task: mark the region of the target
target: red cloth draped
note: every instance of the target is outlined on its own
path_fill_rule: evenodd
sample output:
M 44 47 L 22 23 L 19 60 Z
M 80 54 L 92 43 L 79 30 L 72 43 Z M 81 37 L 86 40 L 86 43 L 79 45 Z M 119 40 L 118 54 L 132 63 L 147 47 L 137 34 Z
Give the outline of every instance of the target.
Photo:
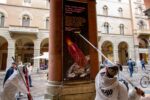
M 68 48 L 69 53 L 74 61 L 81 67 L 85 67 L 85 66 L 87 63 L 87 61 L 84 54 L 83 53 L 79 48 L 77 45 L 78 44 L 73 43 L 69 37 L 68 38 L 67 36 L 66 41 Z

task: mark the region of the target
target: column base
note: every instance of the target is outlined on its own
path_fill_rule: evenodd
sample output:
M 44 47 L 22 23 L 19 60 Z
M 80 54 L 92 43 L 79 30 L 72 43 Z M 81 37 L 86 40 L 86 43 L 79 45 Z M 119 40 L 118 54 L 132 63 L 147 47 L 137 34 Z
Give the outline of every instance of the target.
M 43 100 L 94 100 L 95 96 L 95 86 L 94 82 L 90 83 L 92 82 L 86 82 L 82 83 L 84 82 L 80 83 L 82 82 L 79 82 L 75 83 L 71 83 L 63 85 L 56 85 L 49 83 L 49 86 L 47 88 L 47 94 L 45 94 L 45 99 Z

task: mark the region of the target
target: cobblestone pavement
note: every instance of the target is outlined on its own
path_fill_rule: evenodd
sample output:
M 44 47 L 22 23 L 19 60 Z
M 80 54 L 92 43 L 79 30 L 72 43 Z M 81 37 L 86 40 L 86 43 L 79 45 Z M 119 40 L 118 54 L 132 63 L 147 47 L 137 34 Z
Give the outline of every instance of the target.
M 48 83 L 47 82 L 47 71 L 45 70 L 41 70 L 43 71 L 39 71 L 39 73 L 35 72 L 32 74 L 33 87 L 31 87 L 31 93 L 33 97 L 33 100 L 44 100 L 44 95 L 46 92 L 46 87 Z M 146 95 L 150 95 L 150 86 L 149 84 L 148 88 L 142 88 L 140 85 L 140 80 L 143 75 L 147 75 L 139 69 L 138 68 L 138 73 L 134 73 L 133 76 L 133 78 L 130 78 L 129 76 L 129 72 L 127 72 L 127 67 L 125 67 L 123 72 L 122 73 L 126 78 L 130 79 L 133 83 L 135 85 L 141 88 L 145 91 Z M 2 83 L 4 78 L 5 72 L 0 72 L 0 93 L 1 95 L 2 87 Z M 27 99 L 26 95 L 22 95 L 20 100 L 27 100 Z M 131 86 L 130 87 L 131 89 Z
M 136 86 L 144 90 L 146 94 L 146 96 L 150 96 L 150 83 L 149 86 L 146 88 L 142 88 L 140 84 L 140 81 L 143 76 L 149 76 L 150 78 L 150 69 L 147 65 L 147 71 L 145 71 L 149 74 L 146 74 L 143 70 L 142 72 L 141 68 L 138 68 L 138 72 L 137 73 L 133 73 L 133 77 L 131 79 L 129 76 L 129 72 L 127 70 L 127 65 L 124 69 L 123 74 L 127 79 L 131 80 L 132 83 Z M 132 88 L 130 84 L 129 88 Z

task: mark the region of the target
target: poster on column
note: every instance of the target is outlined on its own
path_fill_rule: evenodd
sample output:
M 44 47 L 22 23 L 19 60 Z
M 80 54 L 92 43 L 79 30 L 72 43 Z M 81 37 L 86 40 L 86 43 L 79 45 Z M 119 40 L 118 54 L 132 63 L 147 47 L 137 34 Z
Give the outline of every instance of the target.
M 89 49 L 89 45 L 77 34 L 82 34 L 86 39 L 90 38 L 88 36 L 88 5 L 87 3 L 77 2 L 66 0 L 65 0 L 63 6 L 63 77 L 64 81 L 72 82 L 75 81 L 90 80 L 90 60 Z

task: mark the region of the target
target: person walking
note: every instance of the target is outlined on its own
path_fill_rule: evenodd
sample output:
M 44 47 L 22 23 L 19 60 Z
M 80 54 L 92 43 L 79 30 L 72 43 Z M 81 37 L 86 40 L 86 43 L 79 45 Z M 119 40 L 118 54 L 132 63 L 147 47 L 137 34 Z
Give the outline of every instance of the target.
M 33 87 L 32 82 L 31 74 L 32 72 L 32 68 L 33 68 L 30 62 L 29 65 L 27 67 L 28 72 L 29 84 L 30 87 Z
M 133 75 L 133 69 L 134 71 L 133 67 L 134 67 L 132 59 L 130 58 L 127 63 L 130 74 L 130 77 L 134 76 Z
M 143 58 L 141 61 L 142 69 L 143 71 L 147 69 L 145 67 L 145 62 Z

